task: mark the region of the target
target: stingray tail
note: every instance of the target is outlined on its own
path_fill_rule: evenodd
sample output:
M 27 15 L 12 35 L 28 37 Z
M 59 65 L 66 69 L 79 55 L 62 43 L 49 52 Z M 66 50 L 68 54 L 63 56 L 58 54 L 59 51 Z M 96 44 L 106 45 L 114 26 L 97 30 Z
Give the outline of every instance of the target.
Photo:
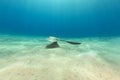
M 80 42 L 76 42 L 64 40 L 58 40 L 61 41 L 66 42 L 70 44 L 77 45 L 82 44 Z

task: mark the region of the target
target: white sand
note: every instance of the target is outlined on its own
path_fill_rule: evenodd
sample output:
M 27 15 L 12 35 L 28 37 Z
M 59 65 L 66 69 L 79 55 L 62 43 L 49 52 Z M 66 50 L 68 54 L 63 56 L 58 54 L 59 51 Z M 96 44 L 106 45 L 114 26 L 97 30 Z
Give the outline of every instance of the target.
M 120 80 L 120 49 L 120 38 L 96 38 L 76 39 L 70 39 L 73 40 L 82 42 L 82 44 L 78 46 L 74 46 L 69 44 L 60 42 L 60 44 L 61 48 L 51 49 L 46 49 L 44 48 L 46 44 L 48 44 L 49 43 L 43 40 L 46 38 L 30 38 L 6 36 L 1 36 L 0 39 L 0 80 Z

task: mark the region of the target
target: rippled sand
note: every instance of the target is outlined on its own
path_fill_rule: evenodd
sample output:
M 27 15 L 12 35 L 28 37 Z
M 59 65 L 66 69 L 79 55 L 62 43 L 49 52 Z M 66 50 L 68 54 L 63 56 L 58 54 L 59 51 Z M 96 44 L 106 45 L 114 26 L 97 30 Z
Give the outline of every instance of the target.
M 74 46 L 66 43 L 60 42 L 60 44 L 61 48 L 51 49 L 45 49 L 44 46 L 49 43 L 44 40 L 46 38 L 29 38 L 10 36 L 1 36 L 0 39 L 0 80 L 120 80 L 120 53 L 120 38 L 92 38 L 74 39 L 70 39 L 73 40 L 82 42 L 82 44 L 78 46 Z

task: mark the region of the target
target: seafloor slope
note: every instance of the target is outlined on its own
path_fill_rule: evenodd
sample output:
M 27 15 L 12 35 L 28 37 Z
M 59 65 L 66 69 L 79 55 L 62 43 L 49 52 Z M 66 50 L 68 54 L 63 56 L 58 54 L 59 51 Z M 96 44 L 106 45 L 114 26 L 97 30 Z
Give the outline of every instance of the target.
M 76 46 L 69 44 L 61 42 L 60 43 L 61 48 L 51 49 L 47 49 L 43 48 L 49 43 L 44 40 L 46 38 L 36 38 L 30 37 L 32 38 L 13 36 L 0 36 L 0 80 L 120 80 L 120 39 L 119 37 L 105 38 L 91 38 L 69 39 L 72 40 L 78 41 L 82 42 L 82 44 L 78 46 Z

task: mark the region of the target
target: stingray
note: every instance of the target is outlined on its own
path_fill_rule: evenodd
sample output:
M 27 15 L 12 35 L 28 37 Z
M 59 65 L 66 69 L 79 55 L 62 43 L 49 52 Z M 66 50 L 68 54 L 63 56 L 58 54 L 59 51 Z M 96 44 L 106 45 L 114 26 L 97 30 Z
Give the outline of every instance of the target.
M 61 39 L 59 39 L 55 37 L 49 37 L 48 40 L 49 41 L 53 43 L 47 45 L 46 48 L 48 49 L 55 48 L 59 48 L 60 47 L 58 43 L 58 41 L 60 41 L 68 43 L 74 45 L 80 45 L 82 43 L 79 42 L 69 41 Z

